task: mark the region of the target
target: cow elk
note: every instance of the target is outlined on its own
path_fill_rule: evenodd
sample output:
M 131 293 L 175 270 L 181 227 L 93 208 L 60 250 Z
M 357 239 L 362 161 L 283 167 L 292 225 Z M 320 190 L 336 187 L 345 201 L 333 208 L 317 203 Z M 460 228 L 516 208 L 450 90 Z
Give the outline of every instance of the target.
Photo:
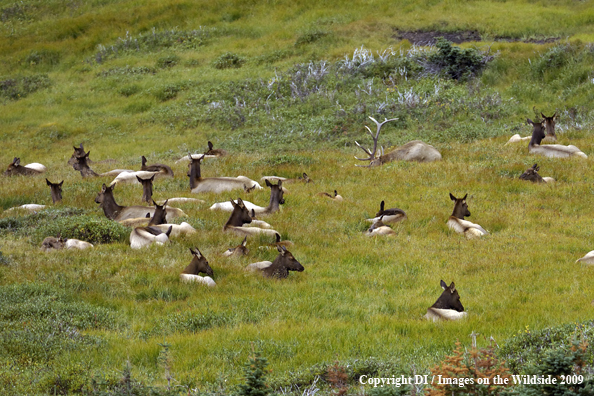
M 76 239 L 66 239 L 59 236 L 57 237 L 47 237 L 42 241 L 41 250 L 47 252 L 52 250 L 71 249 L 77 249 L 82 250 L 94 247 L 91 243 L 84 241 Z
M 370 237 L 377 236 L 389 236 L 396 235 L 396 233 L 393 229 L 388 226 L 383 222 L 384 217 L 383 215 L 378 218 L 365 233 L 365 235 Z
M 180 275 L 180 281 L 187 283 L 200 283 L 212 287 L 216 286 L 216 284 L 212 278 L 214 275 L 213 271 L 206 259 L 197 248 L 190 248 L 193 258 L 190 264 L 184 269 Z M 205 274 L 208 276 L 199 276 L 200 272 Z
M 258 206 L 248 201 L 243 201 L 248 210 L 252 211 L 252 215 L 265 215 L 274 213 L 280 210 L 280 205 L 286 203 L 283 196 L 284 194 L 282 187 L 283 182 L 279 180 L 277 184 L 273 184 L 267 180 L 265 180 L 265 185 L 271 189 L 271 194 L 269 204 L 267 207 Z M 230 202 L 220 202 L 212 205 L 209 209 L 212 210 L 233 211 L 233 207 Z
M 167 199 L 162 206 L 153 201 L 155 208 L 154 213 L 147 226 L 159 229 L 162 233 L 170 230 L 170 237 L 177 237 L 181 235 L 184 235 L 196 233 L 196 231 L 191 225 L 186 222 L 182 222 L 181 224 L 167 224 L 166 219 L 167 211 L 166 206 L 168 202 Z
M 271 182 L 276 181 L 281 181 L 286 184 L 293 183 L 303 183 L 307 184 L 310 183 L 314 183 L 314 181 L 306 174 L 308 173 L 303 172 L 302 175 L 296 178 L 288 178 L 277 176 L 263 176 L 260 181 L 265 181 L 267 180 Z
M 333 194 L 330 194 L 326 192 L 321 192 L 316 195 L 319 196 L 333 200 L 339 202 L 343 201 L 343 197 L 337 193 L 337 190 L 334 190 Z
M 234 209 L 231 214 L 223 229 L 225 231 L 230 231 L 240 236 L 253 236 L 262 234 L 271 236 L 275 236 L 278 232 L 272 229 L 266 229 L 254 227 L 244 227 L 244 225 L 252 222 L 252 218 L 249 211 L 241 199 L 239 197 L 236 202 L 230 201 Z
M 236 247 L 227 249 L 223 254 L 224 256 L 231 257 L 231 256 L 236 257 L 247 255 L 249 251 L 246 246 L 247 242 L 247 236 L 243 239 L 242 243 L 237 246 Z
M 585 264 L 590 265 L 594 264 L 594 250 L 589 252 L 588 252 L 585 256 L 577 260 L 576 263 L 581 263 Z
M 130 240 L 130 245 L 132 249 L 139 249 L 153 245 L 151 244 L 163 245 L 169 241 L 169 237 L 171 233 L 172 227 L 171 227 L 165 232 L 163 232 L 159 229 L 155 227 L 150 226 L 146 227 L 137 227 L 131 232 L 129 240 Z
M 452 214 L 449 218 L 447 223 L 449 228 L 458 233 L 465 235 L 467 239 L 478 238 L 489 233 L 479 225 L 463 219 L 471 215 L 468 209 L 468 205 L 466 201 L 467 193 L 463 198 L 459 199 L 454 196 L 450 193 L 450 197 L 452 201 L 455 201 L 454 209 Z
M 380 210 L 376 213 L 375 217 L 367 220 L 369 222 L 375 223 L 381 219 L 384 224 L 393 224 L 401 221 L 407 219 L 406 213 L 401 209 L 397 208 L 385 209 L 385 202 L 381 200 L 380 206 Z
M 162 164 L 159 163 L 150 165 L 146 165 L 147 161 L 146 157 L 142 155 L 141 159 L 142 163 L 141 167 L 141 171 L 156 172 L 157 172 L 158 175 L 163 176 L 174 177 L 174 174 L 172 170 L 168 165 Z
M 449 286 L 441 279 L 440 284 L 443 289 L 441 296 L 437 300 L 427 311 L 425 318 L 434 322 L 441 320 L 456 320 L 461 319 L 467 316 L 467 312 L 464 312 L 464 307 L 460 301 L 460 297 L 453 281 Z
M 254 271 L 258 270 L 261 271 L 264 276 L 272 278 L 283 279 L 288 277 L 290 271 L 296 271 L 300 272 L 304 271 L 304 268 L 284 246 L 278 246 L 279 255 L 275 258 L 274 262 L 266 261 L 251 264 L 246 267 L 246 270 Z
M 219 193 L 236 189 L 245 189 L 244 184 L 248 189 L 255 185 L 258 190 L 263 188 L 256 182 L 244 176 L 239 176 L 235 178 L 231 177 L 220 177 L 202 178 L 200 164 L 205 155 L 201 155 L 197 160 L 189 156 L 190 160 L 188 175 L 190 179 L 190 187 L 192 193 L 206 193 L 210 192 Z
M 141 200 L 150 204 L 152 200 L 153 190 L 153 183 L 155 175 L 153 175 L 150 178 L 146 179 L 141 178 L 138 176 L 136 176 L 137 180 L 141 183 L 143 190 L 143 192 Z
M 127 219 L 146 218 L 147 213 L 150 217 L 154 215 L 155 208 L 140 206 L 121 206 L 116 203 L 113 194 L 114 186 L 106 186 L 104 183 L 101 190 L 95 198 L 95 202 L 99 204 L 107 218 L 113 220 L 120 222 Z M 186 214 L 180 209 L 170 207 L 168 210 L 168 218 L 173 218 L 183 216 Z
M 527 122 L 533 126 L 533 133 L 528 148 L 530 154 L 535 154 L 553 158 L 563 158 L 575 156 L 585 158 L 587 158 L 587 155 L 574 145 L 568 145 L 568 146 L 556 144 L 541 145 L 542 140 L 545 138 L 545 122 L 534 122 L 527 118 Z
M 523 174 L 519 176 L 519 179 L 522 180 L 530 181 L 534 183 L 550 183 L 556 181 L 551 177 L 541 177 L 539 173 L 538 174 L 539 168 L 540 167 L 536 164 L 535 163 L 532 167 L 527 169 Z
M 49 187 L 50 187 L 51 191 L 51 197 L 54 204 L 62 201 L 62 187 L 64 180 L 59 183 L 51 183 L 46 177 L 46 182 Z
M 377 125 L 377 130 L 374 136 L 372 132 L 366 125 L 365 127 L 372 138 L 374 143 L 373 150 L 368 150 L 355 141 L 355 144 L 367 154 L 369 158 L 359 158 L 355 156 L 356 159 L 362 161 L 370 161 L 366 167 L 370 167 L 379 166 L 392 161 L 398 160 L 424 162 L 431 162 L 441 160 L 442 156 L 434 147 L 419 140 L 415 140 L 395 149 L 385 155 L 381 146 L 381 155 L 377 154 L 379 136 L 382 126 L 388 122 L 396 120 L 398 118 L 390 119 L 386 119 L 380 123 L 372 117 L 368 117 Z
M 204 154 L 205 156 L 216 157 L 222 157 L 227 155 L 227 151 L 223 149 L 214 149 L 213 143 L 210 141 L 208 141 L 208 149 Z
M 20 165 L 20 158 L 14 157 L 13 161 L 9 165 L 6 171 L 2 174 L 5 176 L 33 176 L 43 173 L 48 169 L 43 165 L 38 163 L 34 163 L 28 164 L 24 166 Z

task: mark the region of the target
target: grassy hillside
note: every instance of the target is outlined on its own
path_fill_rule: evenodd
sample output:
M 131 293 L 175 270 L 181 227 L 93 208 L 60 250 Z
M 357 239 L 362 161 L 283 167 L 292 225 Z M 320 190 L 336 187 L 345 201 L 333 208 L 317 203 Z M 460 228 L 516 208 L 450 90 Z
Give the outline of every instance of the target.
M 326 366 L 337 360 L 355 372 L 395 375 L 426 371 L 473 331 L 504 345 L 517 334 L 592 319 L 592 268 L 573 262 L 591 249 L 593 202 L 591 159 L 547 159 L 528 155 L 527 144 L 503 145 L 512 134 L 530 135 L 525 119 L 557 112 L 559 143 L 575 145 L 591 157 L 594 89 L 593 9 L 590 1 L 524 2 L 405 2 L 325 2 L 53 1 L 0 2 L 0 158 L 6 167 L 16 155 L 23 163 L 42 162 L 49 169 L 43 176 L 4 178 L 0 190 L 0 320 L 5 328 L 1 339 L 0 389 L 7 394 L 70 394 L 117 388 L 129 371 L 140 393 L 143 386 L 165 387 L 169 377 L 177 392 L 229 394 L 242 379 L 242 368 L 254 348 L 269 360 L 271 385 L 299 395 Z M 264 219 L 295 245 L 290 250 L 306 269 L 280 282 L 244 272 L 248 263 L 274 259 L 276 252 L 263 237 L 248 241 L 249 257 L 232 260 L 221 255 L 242 239 L 221 232 L 228 215 L 207 210 L 212 203 L 239 197 L 264 206 L 270 192 L 191 195 L 184 164 L 174 162 L 185 154 L 205 151 L 208 139 L 232 155 L 203 163 L 202 176 L 297 176 L 306 171 L 316 183 L 289 185 L 283 210 Z M 90 166 L 99 173 L 116 168 L 140 169 L 140 156 L 171 165 L 176 177 L 155 182 L 155 199 L 182 196 L 203 198 L 204 204 L 180 204 L 198 234 L 174 240 L 167 246 L 134 251 L 128 245 L 129 230 L 105 219 L 93 199 L 109 178 L 83 178 L 65 163 L 81 141 L 95 162 Z M 373 169 L 356 168 L 354 139 L 369 147 L 372 143 L 365 131 L 370 117 L 399 119 L 384 126 L 379 142 L 386 148 L 419 138 L 439 148 L 444 160 L 429 164 L 397 162 Z M 469 32 L 483 39 L 453 48 L 474 49 L 482 70 L 452 79 L 439 49 L 398 39 L 404 31 Z M 441 293 L 440 280 L 455 282 L 469 316 L 462 322 L 430 324 L 421 317 Z M 492 233 L 479 240 L 466 240 L 446 227 L 452 208 L 449 193 L 459 196 L 469 193 L 471 219 Z M 405 210 L 409 219 L 395 226 L 396 237 L 369 239 L 362 234 L 381 202 Z M 199 247 L 215 271 L 216 289 L 180 283 L 178 275 L 191 259 L 189 247 Z M 43 253 L 38 249 L 42 239 L 60 231 L 66 238 L 83 235 L 97 244 L 92 251 Z M 517 179 L 535 161 L 557 183 L 537 186 Z M 119 204 L 140 205 L 140 185 L 120 185 L 114 192 Z M 54 182 L 64 181 L 63 203 L 52 205 L 45 177 Z M 33 216 L 5 209 L 29 202 L 51 207 Z M 336 189 L 346 200 L 338 204 L 315 195 Z

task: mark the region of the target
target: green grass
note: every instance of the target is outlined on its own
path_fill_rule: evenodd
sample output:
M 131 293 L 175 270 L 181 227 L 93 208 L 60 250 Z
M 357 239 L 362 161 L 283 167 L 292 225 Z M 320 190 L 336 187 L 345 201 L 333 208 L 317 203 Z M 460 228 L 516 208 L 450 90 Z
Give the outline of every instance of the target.
M 336 359 L 354 369 L 395 375 L 427 370 L 452 349 L 457 338 L 467 345 L 472 330 L 503 345 L 526 326 L 535 330 L 592 319 L 592 269 L 573 262 L 591 249 L 594 191 L 590 160 L 530 157 L 525 144 L 503 146 L 511 134 L 529 135 L 525 119 L 557 111 L 559 143 L 573 144 L 592 157 L 591 130 L 593 126 L 592 11 L 587 2 L 432 2 L 353 2 L 346 10 L 340 2 L 279 1 L 256 5 L 245 2 L 209 3 L 116 0 L 65 4 L 57 1 L 0 2 L 0 158 L 6 165 L 17 155 L 24 163 L 41 162 L 49 168 L 44 176 L 4 178 L 0 188 L 2 210 L 29 202 L 53 206 L 45 180 L 64 181 L 63 203 L 33 216 L 6 211 L 0 215 L 0 296 L 14 294 L 1 308 L 15 311 L 1 318 L 31 353 L 24 353 L 1 338 L 0 389 L 17 394 L 90 393 L 94 383 L 116 388 L 127 372 L 147 386 L 165 386 L 162 344 L 169 344 L 167 367 L 180 389 L 225 394 L 241 381 L 242 369 L 254 344 L 268 361 L 273 386 L 307 386 Z M 268 280 L 242 270 L 248 263 L 274 259 L 276 252 L 263 237 L 248 241 L 249 257 L 228 260 L 221 253 L 241 240 L 221 232 L 228 215 L 208 211 L 210 204 L 240 196 L 262 206 L 269 202 L 268 190 L 199 196 L 206 203 L 180 205 L 199 233 L 175 240 L 168 246 L 131 251 L 126 232 L 106 221 L 94 198 L 108 178 L 84 179 L 65 163 L 81 141 L 96 162 L 90 165 L 98 174 L 115 168 L 140 169 L 140 156 L 171 165 L 176 178 L 155 181 L 154 198 L 190 196 L 185 164 L 173 164 L 189 152 L 204 152 L 208 140 L 231 153 L 228 157 L 204 161 L 202 176 L 297 176 L 305 171 L 316 183 L 290 185 L 282 211 L 264 219 L 296 246 L 290 249 L 306 270 L 283 281 Z M 461 46 L 495 56 L 480 76 L 459 82 L 428 72 L 427 64 L 436 50 L 422 50 L 394 39 L 395 29 L 455 31 L 476 29 L 487 42 Z M 354 139 L 369 147 L 368 116 L 399 119 L 385 126 L 379 141 L 387 149 L 418 138 L 434 145 L 444 156 L 439 164 L 393 163 L 374 169 L 356 168 Z M 438 281 L 455 282 L 469 318 L 457 323 L 428 323 L 421 317 L 441 292 Z M 469 241 L 449 230 L 445 222 L 452 211 L 449 194 L 469 194 L 470 218 L 492 233 L 482 239 Z M 396 238 L 369 239 L 362 235 L 382 201 L 406 211 L 409 219 L 395 226 Z M 198 247 L 215 270 L 216 289 L 180 283 L 178 275 L 190 261 L 189 247 Z M 40 252 L 39 241 L 60 231 L 67 237 L 93 234 L 98 244 L 91 251 Z M 537 161 L 542 175 L 556 178 L 554 185 L 532 185 L 516 178 Z M 114 189 L 117 202 L 140 206 L 141 186 L 123 185 Z M 502 36 L 518 39 L 562 38 L 555 44 L 489 41 Z M 346 200 L 338 204 L 315 195 L 336 189 Z M 51 360 L 39 350 L 41 344 L 53 332 Z M 95 325 L 88 321 L 94 314 L 101 320 Z M 48 318 L 39 307 L 52 307 Z M 63 324 L 56 332 L 50 319 Z M 23 375 L 11 375 L 13 366 Z

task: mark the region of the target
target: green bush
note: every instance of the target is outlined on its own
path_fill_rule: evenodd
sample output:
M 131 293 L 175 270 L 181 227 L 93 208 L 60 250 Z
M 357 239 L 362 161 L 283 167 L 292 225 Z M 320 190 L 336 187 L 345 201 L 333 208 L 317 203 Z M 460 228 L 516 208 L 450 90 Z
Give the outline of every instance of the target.
M 488 56 L 473 48 L 463 49 L 457 46 L 453 46 L 451 42 L 441 37 L 437 39 L 436 45 L 437 51 L 428 57 L 428 67 L 436 69 L 437 73 L 442 73 L 450 78 L 457 80 L 466 79 L 478 75 L 489 61 L 494 57 Z
M 314 29 L 305 32 L 300 35 L 296 40 L 294 45 L 297 47 L 313 43 L 330 34 L 326 31 Z
M 60 63 L 61 55 L 58 51 L 47 49 L 42 49 L 40 50 L 34 50 L 30 52 L 28 56 L 24 60 L 24 64 L 31 66 L 36 66 L 40 65 L 47 66 L 54 66 Z
M 51 85 L 51 81 L 47 75 L 33 75 L 29 76 L 19 76 L 6 78 L 0 78 L 0 97 L 2 97 L 13 100 L 17 100 L 25 97 L 39 90 L 47 88 Z
M 234 53 L 227 52 L 214 59 L 213 66 L 217 69 L 240 68 L 245 63 L 245 59 Z
M 270 387 L 266 383 L 266 378 L 267 372 L 266 368 L 267 364 L 267 360 L 261 356 L 260 350 L 252 353 L 244 367 L 244 375 L 245 383 L 238 386 L 238 396 L 267 396 L 271 391 Z
M 133 85 L 125 85 L 120 88 L 119 91 L 120 94 L 127 97 L 131 96 L 141 91 L 141 87 L 135 84 L 131 84 Z
M 181 58 L 179 56 L 175 55 L 166 55 L 168 56 L 161 57 L 157 60 L 156 65 L 159 68 L 165 69 L 166 68 L 170 68 L 176 65 L 180 62 Z

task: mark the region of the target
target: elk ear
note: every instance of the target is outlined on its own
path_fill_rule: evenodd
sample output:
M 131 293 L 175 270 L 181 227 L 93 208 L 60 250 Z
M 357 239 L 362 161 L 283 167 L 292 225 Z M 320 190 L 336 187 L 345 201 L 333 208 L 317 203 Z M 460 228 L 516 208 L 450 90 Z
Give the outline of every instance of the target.
M 452 193 L 449 193 L 450 197 L 450 198 L 452 201 L 456 201 L 457 200 L 455 196 L 454 197 Z
M 464 201 L 466 201 L 467 195 L 469 194 L 467 194 L 461 199 Z
M 194 248 L 189 248 L 189 249 L 192 255 L 193 254 L 194 256 L 195 253 L 193 249 Z
M 452 282 L 449 287 L 451 293 L 454 294 L 452 293 L 456 292 L 456 290 L 454 282 Z
M 162 206 L 165 207 L 167 205 L 168 201 L 168 199 L 167 199 Z
M 137 174 L 136 176 L 137 180 L 141 183 L 145 180 L 141 179 Z
M 282 187 L 282 180 L 279 180 L 277 185 L 279 188 L 280 190 Z
M 287 251 L 285 247 L 281 245 L 277 246 L 277 249 L 282 256 L 284 256 Z
M 447 285 L 442 279 L 440 282 L 440 286 L 445 290 L 447 289 Z
M 385 203 L 384 201 L 381 201 L 380 206 L 380 212 L 383 211 L 384 211 Z
M 547 118 L 541 111 L 541 116 L 546 119 Z
M 251 217 L 254 218 L 256 217 L 255 211 L 253 208 L 251 211 Z
M 154 201 L 155 200 L 151 198 L 151 199 L 153 203 L 153 205 L 157 206 L 157 207 L 160 205 L 156 205 L 158 204 Z
M 238 206 L 243 207 L 245 207 L 245 205 L 241 198 L 238 198 Z
M 195 248 L 193 253 L 200 259 L 202 256 L 202 255 L 198 248 Z
M 243 242 L 242 241 L 241 246 L 245 247 L 247 243 L 247 236 L 245 236 Z
M 20 158 L 16 158 L 16 156 L 13 162 L 13 163 L 15 166 L 19 166 L 20 164 Z
M 146 214 L 145 218 L 150 218 L 151 216 L 150 217 L 150 212 Z
M 208 141 L 208 146 L 209 150 L 212 150 L 213 148 L 213 143 L 210 141 Z
M 74 146 L 73 147 L 73 148 L 75 151 L 79 149 L 78 148 Z M 81 150 L 82 148 L 82 142 L 81 144 Z
M 57 185 L 61 187 L 62 187 L 62 186 L 64 182 L 64 180 L 63 180 Z
M 281 237 L 279 233 L 276 233 L 275 236 L 275 242 L 278 243 L 281 241 Z
M 52 184 L 47 178 L 45 179 L 48 186 L 51 186 Z
M 102 192 L 104 193 L 107 189 L 107 188 L 106 184 L 103 184 L 102 187 L 101 193 Z
M 165 234 L 168 238 L 169 237 L 172 231 L 172 226 L 170 226 Z
M 534 125 L 534 123 L 531 119 L 527 119 L 527 123 L 528 123 L 532 125 Z
M 265 181 L 265 185 L 268 187 L 272 187 L 272 185 L 267 178 Z
M 234 200 L 231 199 L 230 201 L 233 207 L 233 208 L 238 207 L 238 204 L 235 203 Z

